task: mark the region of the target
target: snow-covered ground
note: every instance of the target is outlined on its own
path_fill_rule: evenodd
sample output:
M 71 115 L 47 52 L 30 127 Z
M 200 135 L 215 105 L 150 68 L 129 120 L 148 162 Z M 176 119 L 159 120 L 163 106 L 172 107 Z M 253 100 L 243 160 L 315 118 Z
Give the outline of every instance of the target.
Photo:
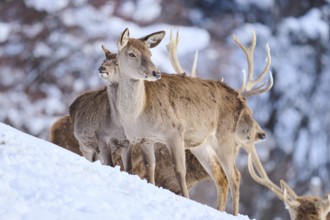
M 245 220 L 250 218 L 242 215 L 237 217 L 221 212 L 209 207 L 176 195 L 167 190 L 156 187 L 134 176 L 121 171 L 117 168 L 102 166 L 97 162 L 91 163 L 81 157 L 50 143 L 21 132 L 0 122 L 0 220 L 31 219 L 35 220 L 40 219 L 118 219 L 122 220 L 127 219 L 199 219 Z

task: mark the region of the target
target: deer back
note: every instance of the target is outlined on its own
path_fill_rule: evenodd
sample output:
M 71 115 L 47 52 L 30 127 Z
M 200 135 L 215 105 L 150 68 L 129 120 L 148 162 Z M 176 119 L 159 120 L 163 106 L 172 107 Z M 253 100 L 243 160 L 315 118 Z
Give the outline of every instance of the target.
M 79 144 L 73 133 L 73 128 L 70 116 L 69 115 L 65 115 L 59 119 L 51 126 L 50 131 L 50 142 L 62 147 L 79 155 L 82 156 L 82 154 L 80 150 L 79 149 Z
M 234 90 L 222 82 L 210 80 L 202 80 L 197 78 L 193 78 L 182 75 L 162 74 L 162 78 L 154 82 L 145 82 L 145 92 L 146 92 L 144 113 L 146 117 L 142 120 L 153 122 L 159 122 L 167 124 L 171 129 L 182 124 L 185 126 L 185 138 L 187 147 L 192 147 L 200 144 L 205 136 L 214 131 L 221 133 L 224 135 L 235 132 L 236 126 L 242 111 L 245 109 L 244 116 L 248 115 L 251 121 L 243 121 L 251 127 L 255 121 L 252 116 L 252 112 L 247 105 L 245 100 Z M 145 126 L 144 133 L 149 129 L 158 129 L 156 123 L 151 127 Z

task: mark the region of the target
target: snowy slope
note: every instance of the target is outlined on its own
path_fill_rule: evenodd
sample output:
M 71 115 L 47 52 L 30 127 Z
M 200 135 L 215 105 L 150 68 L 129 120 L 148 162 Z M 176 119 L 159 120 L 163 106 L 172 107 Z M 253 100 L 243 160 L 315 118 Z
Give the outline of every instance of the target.
M 40 219 L 118 219 L 206 219 L 237 220 L 250 219 L 245 216 L 234 217 L 228 214 L 219 212 L 209 207 L 176 195 L 166 190 L 158 188 L 141 180 L 136 176 L 129 175 L 116 168 L 102 166 L 98 163 L 91 163 L 83 158 L 45 141 L 23 133 L 7 125 L 0 123 L 0 220 L 31 219 L 35 220 Z

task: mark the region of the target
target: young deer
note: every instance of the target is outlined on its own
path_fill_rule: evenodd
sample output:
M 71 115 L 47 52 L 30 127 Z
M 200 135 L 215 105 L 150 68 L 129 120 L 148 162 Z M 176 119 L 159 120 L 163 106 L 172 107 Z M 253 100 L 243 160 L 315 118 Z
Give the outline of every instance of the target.
M 330 215 L 328 215 L 330 211 L 330 194 L 322 198 L 317 197 L 313 196 L 297 196 L 295 192 L 291 189 L 287 183 L 282 180 L 280 182 L 281 188 L 280 188 L 270 180 L 265 170 L 264 169 L 255 149 L 254 143 L 250 141 L 246 143 L 241 143 L 249 154 L 248 159 L 248 168 L 251 175 L 254 180 L 260 184 L 270 189 L 279 199 L 283 200 L 286 206 L 289 210 L 290 216 L 292 220 L 330 220 Z
M 251 136 L 251 129 L 255 121 L 245 99 L 242 95 L 221 82 L 194 78 L 183 75 L 161 74 L 152 62 L 150 48 L 155 47 L 164 37 L 165 32 L 157 32 L 139 39 L 129 38 L 129 32 L 126 28 L 117 41 L 118 51 L 118 61 L 120 73 L 120 79 L 118 90 L 117 106 L 125 132 L 126 136 L 131 143 L 140 145 L 149 165 L 148 178 L 150 182 L 154 181 L 155 158 L 153 145 L 158 142 L 163 143 L 168 147 L 174 164 L 175 173 L 179 183 L 183 196 L 188 197 L 185 175 L 186 175 L 185 156 L 184 151 L 186 146 L 193 153 L 214 181 L 217 187 L 218 209 L 224 210 L 228 191 L 227 180 L 230 188 L 233 200 L 233 209 L 234 215 L 238 214 L 240 174 L 235 165 L 235 158 L 240 145 L 235 137 L 239 138 L 243 143 L 249 140 L 257 141 L 265 138 L 265 133 L 259 126 L 255 136 Z M 268 62 L 264 71 L 251 88 L 244 87 L 247 91 L 241 92 L 246 96 L 257 94 L 270 89 L 271 85 L 266 87 L 263 85 L 253 89 L 265 75 L 270 65 L 270 54 L 268 50 Z M 249 62 L 249 68 L 253 75 L 252 63 Z M 222 167 L 226 175 L 224 176 L 221 171 Z
M 122 157 L 126 171 L 130 171 L 132 168 L 131 160 L 125 155 L 130 155 L 131 148 L 128 141 L 127 141 L 122 127 L 116 116 L 116 112 L 117 110 L 115 106 L 118 83 L 118 75 L 116 55 L 111 53 L 102 46 L 106 56 L 106 60 L 104 61 L 102 66 L 108 66 L 107 72 L 105 72 L 101 69 L 99 69 L 101 78 L 106 78 L 107 87 L 103 89 L 82 94 L 71 104 L 69 110 L 74 130 L 74 134 L 79 143 L 81 151 L 86 158 L 91 161 L 94 161 L 96 156 L 100 159 L 102 164 L 114 166 L 112 155 L 112 151 L 117 147 L 121 147 Z

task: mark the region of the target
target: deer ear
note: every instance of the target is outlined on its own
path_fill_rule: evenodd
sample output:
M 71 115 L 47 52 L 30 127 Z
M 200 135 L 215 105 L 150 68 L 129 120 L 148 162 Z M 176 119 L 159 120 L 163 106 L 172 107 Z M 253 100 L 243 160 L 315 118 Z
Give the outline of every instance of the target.
M 321 208 L 324 212 L 324 214 L 328 214 L 330 211 L 330 194 L 328 194 L 328 195 L 320 199 L 315 205 L 317 208 Z
M 127 45 L 129 38 L 129 31 L 127 27 L 122 33 L 119 38 L 117 42 L 117 46 L 119 51 L 120 51 Z
M 110 59 L 112 54 L 103 44 L 102 46 L 101 46 L 104 52 L 107 59 Z
M 165 35 L 165 31 L 158 31 L 160 32 L 156 32 L 146 36 L 142 38 L 139 39 L 143 41 L 144 41 L 149 48 L 152 48 L 156 46 L 161 42 Z

